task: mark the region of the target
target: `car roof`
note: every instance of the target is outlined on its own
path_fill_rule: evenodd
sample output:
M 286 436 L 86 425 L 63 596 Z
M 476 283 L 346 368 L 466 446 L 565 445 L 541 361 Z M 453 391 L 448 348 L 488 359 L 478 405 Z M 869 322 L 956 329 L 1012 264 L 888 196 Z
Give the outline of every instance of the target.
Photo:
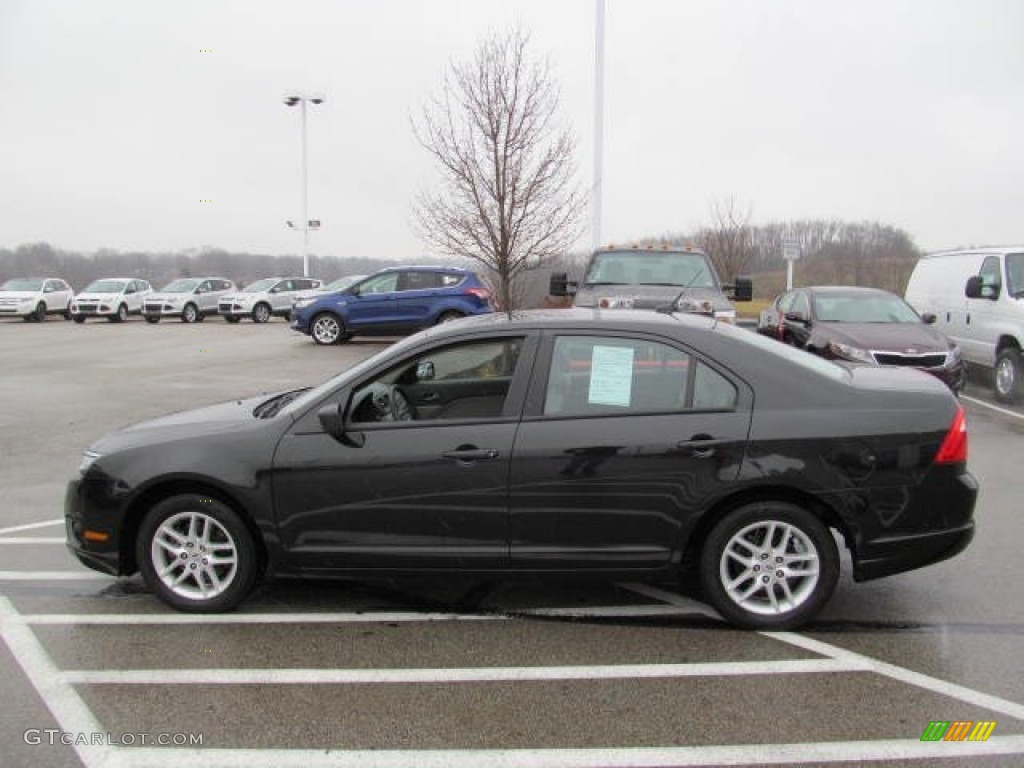
M 594 252 L 595 255 L 600 253 L 615 252 L 657 253 L 688 253 L 706 255 L 706 252 L 698 248 L 691 246 L 679 244 L 671 245 L 643 246 L 634 244 L 621 246 L 612 245 L 604 246 L 597 248 Z
M 1024 245 L 1016 246 L 995 246 L 973 247 L 954 249 L 925 254 L 921 258 L 926 259 L 965 254 L 991 254 L 995 255 L 1012 252 L 1020 252 L 1024 251 Z
M 398 271 L 405 271 L 428 272 L 439 271 L 468 274 L 472 273 L 472 270 L 466 268 L 437 265 L 397 265 L 399 266 L 385 267 L 380 269 L 368 276 L 377 274 Z
M 508 312 L 496 312 L 464 318 L 456 324 L 446 324 L 435 327 L 439 330 L 451 326 L 452 330 L 489 327 L 498 328 L 507 327 L 525 330 L 548 329 L 592 329 L 596 332 L 618 331 L 643 331 L 656 333 L 683 327 L 695 330 L 711 331 L 718 325 L 728 325 L 709 317 L 687 313 L 670 314 L 641 310 L 615 309 L 609 310 L 581 307 L 560 309 L 537 309 Z
M 872 287 L 854 286 L 809 286 L 793 290 L 802 290 L 814 294 L 828 295 L 829 294 L 861 294 L 868 295 L 875 294 L 896 295 L 891 292 L 886 290 Z

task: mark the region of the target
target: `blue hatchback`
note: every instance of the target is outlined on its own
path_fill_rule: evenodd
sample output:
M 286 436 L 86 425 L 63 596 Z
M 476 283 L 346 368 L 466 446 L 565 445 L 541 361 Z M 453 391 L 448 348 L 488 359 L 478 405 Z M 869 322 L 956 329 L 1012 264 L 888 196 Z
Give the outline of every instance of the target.
M 417 266 L 385 268 L 343 290 L 299 299 L 293 307 L 291 327 L 295 330 L 310 335 L 317 344 L 328 345 L 344 341 L 355 335 L 390 335 L 411 333 L 429 326 L 468 316 L 493 312 L 491 290 L 474 272 L 459 268 Z

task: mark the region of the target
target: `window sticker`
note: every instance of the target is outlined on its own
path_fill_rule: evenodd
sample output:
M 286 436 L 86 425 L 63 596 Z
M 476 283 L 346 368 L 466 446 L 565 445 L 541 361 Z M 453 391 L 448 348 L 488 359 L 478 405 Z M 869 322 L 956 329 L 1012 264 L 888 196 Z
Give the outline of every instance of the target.
M 594 346 L 592 353 L 591 374 L 589 386 L 588 402 L 592 404 L 629 407 L 631 400 L 631 388 L 633 375 L 634 349 L 630 347 L 614 347 Z

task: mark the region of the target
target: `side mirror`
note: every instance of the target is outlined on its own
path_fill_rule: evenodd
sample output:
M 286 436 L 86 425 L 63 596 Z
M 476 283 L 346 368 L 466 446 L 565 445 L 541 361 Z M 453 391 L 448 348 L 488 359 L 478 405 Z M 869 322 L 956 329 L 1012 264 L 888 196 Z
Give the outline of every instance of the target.
M 930 325 L 935 323 L 937 319 L 936 314 L 928 312 L 921 315 L 921 318 L 924 323 Z
M 732 292 L 732 300 L 741 302 L 752 301 L 753 295 L 753 283 L 751 278 L 741 276 L 736 278 L 733 285 L 727 285 L 723 286 L 724 289 Z
M 553 296 L 575 296 L 577 289 L 577 283 L 568 280 L 567 272 L 560 272 L 551 274 L 549 288 L 549 294 Z
M 964 292 L 966 297 L 971 298 L 981 298 L 981 277 L 978 275 L 974 275 L 969 277 L 966 283 Z
M 365 435 L 357 432 L 347 432 L 345 427 L 342 402 L 325 405 L 317 411 L 317 417 L 326 433 L 343 444 L 353 447 L 362 447 L 365 442 Z

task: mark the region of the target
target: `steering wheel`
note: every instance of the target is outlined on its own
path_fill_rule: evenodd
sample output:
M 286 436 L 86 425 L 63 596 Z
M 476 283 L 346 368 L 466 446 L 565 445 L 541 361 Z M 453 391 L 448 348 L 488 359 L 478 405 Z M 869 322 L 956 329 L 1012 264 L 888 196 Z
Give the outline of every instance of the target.
M 412 405 L 397 385 L 391 385 L 388 392 L 388 396 L 390 403 L 390 408 L 393 420 L 397 421 L 416 420 L 416 414 Z

